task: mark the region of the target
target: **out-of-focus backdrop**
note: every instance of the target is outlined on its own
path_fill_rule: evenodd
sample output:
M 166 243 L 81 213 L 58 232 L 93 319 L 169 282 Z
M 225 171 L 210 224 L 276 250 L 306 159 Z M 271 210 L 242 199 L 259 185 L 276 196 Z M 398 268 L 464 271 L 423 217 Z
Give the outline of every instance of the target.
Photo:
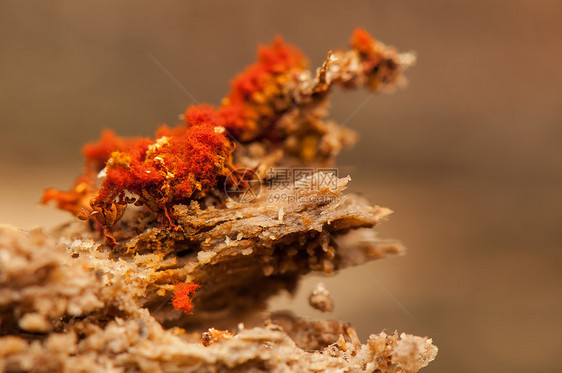
M 397 211 L 390 221 L 380 226 L 381 235 L 401 239 L 410 250 L 406 256 L 378 261 L 364 266 L 415 318 L 411 319 L 360 269 L 348 270 L 324 280 L 336 301 L 335 313 L 324 316 L 306 306 L 306 295 L 318 278 L 307 279 L 294 299 L 282 295 L 271 304 L 274 309 L 290 308 L 315 318 L 332 317 L 352 322 L 363 339 L 371 332 L 398 330 L 433 337 L 441 352 L 426 372 L 550 372 L 562 370 L 562 286 L 562 72 L 562 2 L 540 0 L 486 1 L 482 0 L 253 2 L 204 1 L 139 2 L 7 1 L 0 2 L 0 222 L 26 227 L 53 225 L 71 218 L 58 210 L 37 206 L 43 187 L 68 188 L 81 169 L 80 145 L 96 139 L 103 128 L 112 128 L 122 135 L 150 135 L 160 123 L 174 124 L 190 102 L 190 98 L 155 65 L 149 54 L 159 60 L 199 101 L 218 104 L 229 88 L 229 79 L 255 59 L 256 44 L 268 42 L 278 33 L 308 54 L 312 66 L 318 66 L 331 48 L 346 48 L 352 29 L 360 25 L 379 39 L 404 51 L 417 50 L 418 64 L 407 72 L 409 87 L 392 95 L 375 95 L 348 123 L 361 134 L 358 145 L 339 156 L 340 173 L 352 174 L 351 189 Z M 338 92 L 333 96 L 332 117 L 342 122 L 368 96 L 367 92 Z

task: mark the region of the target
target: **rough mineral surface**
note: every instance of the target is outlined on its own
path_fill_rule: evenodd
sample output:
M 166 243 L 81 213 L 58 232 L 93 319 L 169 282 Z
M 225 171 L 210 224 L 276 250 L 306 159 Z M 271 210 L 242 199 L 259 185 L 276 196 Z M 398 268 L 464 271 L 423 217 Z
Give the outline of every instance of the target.
M 19 230 L 12 227 L 0 226 L 0 369 L 9 372 L 98 372 L 219 372 L 223 371 L 314 372 L 416 372 L 435 358 L 437 350 L 430 339 L 404 334 L 372 334 L 363 345 L 351 325 L 336 321 L 309 321 L 286 312 L 263 316 L 268 298 L 282 290 L 294 291 L 301 277 L 312 271 L 332 274 L 341 269 L 404 252 L 399 242 L 378 239 L 374 228 L 392 212 L 345 191 L 350 177 L 340 178 L 326 170 L 334 165 L 335 154 L 355 141 L 354 132 L 327 119 L 328 96 L 333 86 L 348 88 L 367 87 L 374 91 L 391 91 L 405 80 L 401 73 L 415 60 L 412 54 L 400 54 L 357 29 L 349 51 L 333 51 L 315 74 L 301 67 L 299 54 L 279 40 L 261 52 L 260 60 L 235 79 L 234 89 L 214 113 L 225 123 L 209 122 L 211 106 L 187 108 L 186 128 L 160 129 L 156 139 L 120 139 L 107 132 L 100 142 L 86 147 L 86 172 L 69 192 L 48 189 L 43 202 L 52 201 L 86 221 L 77 220 L 48 232 Z M 268 175 L 271 168 L 307 167 L 312 172 L 279 188 L 280 177 Z M 309 297 L 313 308 L 330 312 L 335 305 L 322 286 Z M 279 70 L 283 61 L 291 63 L 287 71 Z M 228 129 L 238 136 L 225 137 Z M 99 190 L 95 177 L 102 178 Z M 246 178 L 248 169 L 255 178 Z
M 314 308 L 322 312 L 332 312 L 334 309 L 334 303 L 328 291 L 323 283 L 318 283 L 315 287 L 311 292 L 309 296 L 309 304 Z
M 112 250 L 93 240 L 84 223 L 73 223 L 48 234 L 5 227 L 0 230 L 0 314 L 1 318 L 0 363 L 5 371 L 237 371 L 319 371 L 414 372 L 434 359 L 437 350 L 429 339 L 407 335 L 372 335 L 363 346 L 351 326 L 337 322 L 312 322 L 289 315 L 274 315 L 266 322 L 253 320 L 253 328 L 234 327 L 244 312 L 260 308 L 267 297 L 288 284 L 295 284 L 301 275 L 310 271 L 330 272 L 371 259 L 403 252 L 399 243 L 377 240 L 371 228 L 389 215 L 389 210 L 368 204 L 359 197 L 342 193 L 349 179 L 339 179 L 336 187 L 321 186 L 320 175 L 313 175 L 287 192 L 296 202 L 266 202 L 274 191 L 267 191 L 250 203 L 231 202 L 227 212 L 211 209 L 201 210 L 195 204 L 175 208 L 184 231 L 173 232 L 169 229 L 150 226 L 153 217 L 139 210 L 124 219 L 121 234 L 131 236 L 119 250 Z M 187 316 L 169 306 L 169 283 L 174 279 L 192 279 L 203 286 L 197 296 L 194 315 Z M 217 326 L 230 328 L 233 333 L 212 329 L 201 336 L 201 331 Z M 165 327 L 181 325 L 192 332 L 174 327 Z
M 188 334 L 177 328 L 166 330 L 144 309 L 135 306 L 134 298 L 126 284 L 127 270 L 101 273 L 93 268 L 87 259 L 73 258 L 65 248 L 38 231 L 26 232 L 3 226 L 0 230 L 0 306 L 2 321 L 2 335 L 0 339 L 0 367 L 5 371 L 158 371 L 214 372 L 227 370 L 238 371 L 316 371 L 413 372 L 424 366 L 435 357 L 436 349 L 429 339 L 405 335 L 372 335 L 364 346 L 360 344 L 353 329 L 348 325 L 332 322 L 316 323 L 294 318 L 287 315 L 275 317 L 263 326 L 246 329 L 239 327 L 232 336 L 225 332 L 225 337 L 214 331 L 215 338 L 204 347 L 199 334 Z
M 271 198 L 280 194 L 278 190 L 265 190 L 253 201 L 244 203 L 229 201 L 226 209 L 210 208 L 202 209 L 195 201 L 189 206 L 176 206 L 175 215 L 183 230 L 157 227 L 154 214 L 139 210 L 125 217 L 118 231 L 123 244 L 117 249 L 109 249 L 92 240 L 96 236 L 83 228 L 86 223 L 74 223 L 53 233 L 69 246 L 75 256 L 86 257 L 97 271 L 118 271 L 124 276 L 132 294 L 136 295 L 140 304 L 151 310 L 160 321 L 177 326 L 197 326 L 201 324 L 217 327 L 232 327 L 252 312 L 263 309 L 266 299 L 282 289 L 293 290 L 301 276 L 311 271 L 320 271 L 330 274 L 337 270 L 404 251 L 399 242 L 378 239 L 373 229 L 376 224 L 386 219 L 391 210 L 367 203 L 361 196 L 343 194 L 350 178 L 332 179 L 320 173 L 303 179 L 295 186 L 282 191 L 285 198 L 276 200 Z M 168 299 L 174 283 L 179 281 L 193 282 L 200 285 L 194 304 L 193 316 L 173 311 Z

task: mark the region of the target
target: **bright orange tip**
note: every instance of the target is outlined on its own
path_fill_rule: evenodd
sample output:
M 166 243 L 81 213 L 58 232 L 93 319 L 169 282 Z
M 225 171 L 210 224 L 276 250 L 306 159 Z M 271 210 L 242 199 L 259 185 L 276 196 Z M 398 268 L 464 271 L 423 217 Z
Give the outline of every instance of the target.
M 374 48 L 375 42 L 371 35 L 365 30 L 360 28 L 356 28 L 353 32 L 350 42 L 352 48 L 368 56 L 374 53 Z

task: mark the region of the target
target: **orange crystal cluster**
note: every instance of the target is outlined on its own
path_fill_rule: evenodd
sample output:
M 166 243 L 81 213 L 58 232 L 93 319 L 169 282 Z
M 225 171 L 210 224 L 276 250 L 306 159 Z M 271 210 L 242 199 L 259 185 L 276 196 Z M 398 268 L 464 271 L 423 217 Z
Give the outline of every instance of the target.
M 236 142 L 246 143 L 263 139 L 274 142 L 283 141 L 283 134 L 276 133 L 275 122 L 294 105 L 293 99 L 286 91 L 287 86 L 298 84 L 300 74 L 306 69 L 306 59 L 297 48 L 284 42 L 281 37 L 276 37 L 270 45 L 258 47 L 258 61 L 248 67 L 232 81 L 232 90 L 217 108 L 210 105 L 190 106 L 185 112 L 185 124 L 172 128 L 164 125 L 156 132 L 154 140 L 146 138 L 119 138 L 111 131 L 105 130 L 97 143 L 88 144 L 82 149 L 85 160 L 85 174 L 78 178 L 73 188 L 67 192 L 49 189 L 44 192 L 43 203 L 55 201 L 60 208 L 71 212 L 80 218 L 92 220 L 103 231 L 111 247 L 117 243 L 110 232 L 129 204 L 143 205 L 167 219 L 171 227 L 176 228 L 171 212 L 173 205 L 201 199 L 220 190 L 231 180 L 245 181 L 226 177 L 236 169 L 233 159 Z M 352 39 L 354 49 L 371 68 L 379 61 L 375 51 L 375 41 L 364 31 L 356 30 Z M 103 179 L 100 186 L 96 179 Z
M 121 218 L 127 204 L 144 205 L 156 212 L 162 212 L 168 217 L 170 224 L 174 226 L 173 220 L 170 216 L 170 209 L 174 204 L 204 197 L 221 182 L 225 182 L 227 175 L 235 169 L 231 159 L 235 146 L 235 141 L 246 141 L 255 139 L 275 114 L 268 103 L 272 97 L 280 94 L 281 88 L 289 78 L 289 73 L 304 69 L 306 65 L 300 51 L 277 37 L 270 46 L 259 47 L 258 60 L 232 81 L 232 90 L 217 110 L 209 105 L 189 107 L 185 114 L 185 124 L 174 128 L 164 125 L 155 133 L 155 140 L 144 138 L 125 139 L 118 137 L 110 130 L 104 131 L 99 142 L 86 145 L 82 150 L 86 160 L 85 175 L 79 177 L 72 190 L 64 192 L 53 189 L 45 190 L 43 202 L 56 201 L 59 208 L 67 210 L 84 219 L 93 218 L 101 225 L 111 244 L 116 244 L 110 232 L 112 226 Z M 96 178 L 99 174 L 104 179 L 100 187 L 96 187 Z
M 195 292 L 199 287 L 199 285 L 194 283 L 180 283 L 175 285 L 174 292 L 172 299 L 172 303 L 175 310 L 180 310 L 186 313 L 190 314 L 193 307 L 193 299 Z

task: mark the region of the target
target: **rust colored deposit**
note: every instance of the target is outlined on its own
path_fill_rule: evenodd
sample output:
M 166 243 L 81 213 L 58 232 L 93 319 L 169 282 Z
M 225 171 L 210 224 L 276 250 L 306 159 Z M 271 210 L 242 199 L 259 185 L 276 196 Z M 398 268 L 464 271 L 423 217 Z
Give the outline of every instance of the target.
M 365 88 L 373 92 L 391 92 L 405 84 L 404 71 L 415 62 L 413 53 L 400 53 L 357 28 L 352 35 L 349 49 L 329 51 L 323 64 L 311 71 L 303 53 L 277 36 L 269 45 L 258 47 L 257 60 L 232 80 L 230 92 L 216 105 L 189 106 L 179 119 L 183 122 L 159 127 L 152 137 L 122 138 L 110 130 L 103 131 L 99 140 L 84 146 L 85 169 L 68 192 L 49 188 L 43 195 L 43 203 L 52 203 L 78 217 L 51 230 L 26 231 L 0 225 L 0 371 L 225 372 L 229 371 L 292 372 L 356 372 L 385 373 L 416 372 L 434 360 L 438 351 L 430 338 L 395 332 L 372 334 L 363 343 L 354 328 L 346 322 L 329 320 L 315 321 L 299 317 L 289 311 L 267 312 L 268 301 L 279 292 L 295 293 L 302 278 L 310 273 L 335 274 L 344 269 L 405 252 L 399 241 L 379 238 L 376 228 L 393 212 L 347 190 L 351 177 L 338 174 L 334 159 L 341 149 L 355 144 L 357 133 L 329 118 L 329 97 L 334 88 L 351 89 Z M 320 283 L 308 297 L 311 308 L 328 313 L 337 310 L 338 300 Z M 366 286 L 367 277 L 352 286 Z
M 277 125 L 285 114 L 292 113 L 307 105 L 317 105 L 333 83 L 348 87 L 362 85 L 375 89 L 384 86 L 391 86 L 399 77 L 399 63 L 389 55 L 389 50 L 373 39 L 364 30 L 358 29 L 353 33 L 351 55 L 340 52 L 339 62 L 333 52 L 319 71 L 317 81 L 313 82 L 307 74 L 307 63 L 301 52 L 278 37 L 268 46 L 258 48 L 258 61 L 248 67 L 232 80 L 232 90 L 217 108 L 206 104 L 186 108 L 185 123 L 172 128 L 164 125 L 156 131 L 154 138 L 120 138 L 109 130 L 104 131 L 99 142 L 84 145 L 85 174 L 78 178 L 73 188 L 67 192 L 49 189 L 44 192 L 43 202 L 55 201 L 59 208 L 70 211 L 81 219 L 92 219 L 100 226 L 112 246 L 117 244 L 110 231 L 121 218 L 128 204 L 143 205 L 162 216 L 172 228 L 177 228 L 171 213 L 172 206 L 223 192 L 226 183 L 233 182 L 244 184 L 244 180 L 226 177 L 243 165 L 237 164 L 232 154 L 238 144 L 247 144 L 258 141 L 279 144 L 287 140 L 292 131 Z M 306 132 L 301 139 L 299 155 L 306 160 L 311 160 L 311 154 L 319 144 L 313 116 L 301 129 Z M 339 65 L 338 70 L 330 71 L 330 67 Z M 97 179 L 101 179 L 101 185 L 97 186 Z M 330 72 L 333 76 L 326 80 Z

